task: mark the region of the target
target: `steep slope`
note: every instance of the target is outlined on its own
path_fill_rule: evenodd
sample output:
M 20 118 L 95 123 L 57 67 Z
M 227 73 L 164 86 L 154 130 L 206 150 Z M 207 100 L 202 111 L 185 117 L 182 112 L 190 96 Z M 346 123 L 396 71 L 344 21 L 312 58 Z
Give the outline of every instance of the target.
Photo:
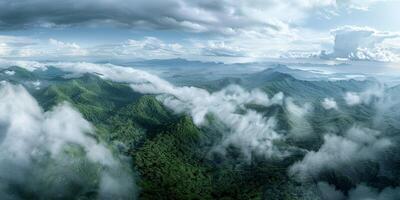
M 274 94 L 278 92 L 282 92 L 287 95 L 304 101 L 318 101 L 326 97 L 342 97 L 346 91 L 361 92 L 377 83 L 371 80 L 361 81 L 351 80 L 329 81 L 308 81 L 295 79 L 293 76 L 270 69 L 268 69 L 261 72 L 249 75 L 244 78 L 244 84 L 248 87 L 260 87 L 265 91 L 270 94 Z
M 48 87 L 34 93 L 34 95 L 38 100 L 43 108 L 46 110 L 59 103 L 65 101 L 69 102 L 75 106 L 85 117 L 92 122 L 97 123 L 108 118 L 112 111 L 134 101 L 137 101 L 142 95 L 138 93 L 134 93 L 130 87 L 126 85 L 103 80 L 96 76 L 88 74 L 86 74 L 81 77 L 73 79 L 62 79 L 60 78 Z

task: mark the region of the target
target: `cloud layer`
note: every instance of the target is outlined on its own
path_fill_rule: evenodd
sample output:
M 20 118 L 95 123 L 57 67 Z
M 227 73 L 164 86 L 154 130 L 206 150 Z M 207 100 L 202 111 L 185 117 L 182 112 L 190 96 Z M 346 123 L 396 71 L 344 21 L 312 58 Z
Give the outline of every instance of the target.
M 343 193 L 335 188 L 334 186 L 324 182 L 319 182 L 318 187 L 322 194 L 322 197 L 327 200 L 395 200 L 399 198 L 400 196 L 400 188 L 388 187 L 381 190 L 375 189 L 377 188 L 370 187 L 364 184 L 360 184 L 358 185 L 354 188 L 349 191 L 347 196 Z
M 392 32 L 386 32 L 380 31 L 367 27 L 348 26 L 344 26 L 336 29 L 331 32 L 335 36 L 334 41 L 333 52 L 329 54 L 322 53 L 321 57 L 326 58 L 337 58 L 359 60 L 370 60 L 387 62 L 391 61 L 396 62 L 400 61 L 399 52 L 400 54 L 400 33 Z
M 373 0 L 360 1 L 354 0 L 341 1 L 337 0 L 299 0 L 293 1 L 261 0 L 240 0 L 236 1 L 228 0 L 208 0 L 204 1 L 192 0 L 187 1 L 177 0 L 102 0 L 98 1 L 90 0 L 83 2 L 76 0 L 68 0 L 61 2 L 57 2 L 49 0 L 22 0 L 17 2 L 10 0 L 2 0 L 0 4 L 0 30 L 27 30 L 27 37 L 13 36 L 0 36 L 0 56 L 40 58 L 45 59 L 72 59 L 77 56 L 95 59 L 107 57 L 124 58 L 160 58 L 180 57 L 193 58 L 239 59 L 255 60 L 264 58 L 291 57 L 306 57 L 310 55 L 314 55 L 331 44 L 329 32 L 316 29 L 308 23 L 315 21 L 316 25 L 330 21 L 318 21 L 339 15 L 340 11 L 365 10 L 380 0 Z M 388 42 L 388 37 L 384 45 L 365 46 L 363 42 L 343 47 L 340 41 L 346 37 L 370 37 L 375 38 L 383 32 L 375 31 L 370 36 L 357 34 L 355 28 L 346 31 L 333 31 L 337 37 L 337 42 L 334 53 L 330 57 L 350 57 L 360 59 L 368 59 L 391 60 L 398 56 L 392 50 L 392 42 Z M 119 31 L 124 30 L 128 33 L 133 29 L 138 32 L 140 36 L 130 38 L 125 35 L 123 39 L 119 38 L 118 42 L 109 43 L 102 41 L 94 41 L 95 37 L 86 34 L 80 35 L 75 27 L 84 27 L 102 32 L 105 28 L 110 38 L 115 38 Z M 32 34 L 37 28 L 54 33 L 62 38 L 49 34 L 47 38 L 34 39 L 29 37 L 34 35 L 39 37 L 43 34 Z M 170 40 L 169 31 L 174 31 L 178 36 Z M 73 30 L 71 35 L 57 33 L 65 31 Z M 82 41 L 83 37 L 90 42 L 90 47 Z M 330 29 L 337 26 L 331 24 Z
M 380 153 L 382 153 L 392 145 L 391 141 L 388 138 L 382 137 L 380 132 L 366 128 L 355 126 L 350 129 L 347 132 L 344 136 L 332 135 L 324 135 L 324 143 L 318 151 L 311 151 L 307 153 L 303 160 L 293 165 L 290 170 L 290 173 L 298 176 L 301 180 L 317 179 L 322 172 L 329 170 L 339 171 L 348 176 L 354 178 L 358 176 L 357 167 L 361 167 L 358 162 L 371 160 L 376 161 L 379 157 Z
M 48 66 L 53 66 L 70 73 L 74 76 L 78 76 L 87 73 L 92 73 L 104 79 L 131 84 L 133 90 L 142 93 L 159 95 L 158 99 L 168 107 L 179 113 L 186 113 L 192 116 L 194 123 L 199 126 L 206 126 L 209 122 L 207 116 L 211 115 L 226 127 L 220 151 L 224 152 L 224 148 L 230 145 L 235 145 L 241 148 L 242 152 L 249 159 L 254 152 L 259 155 L 268 157 L 275 156 L 282 156 L 286 152 L 280 152 L 274 144 L 275 140 L 282 139 L 282 135 L 278 134 L 275 130 L 275 120 L 273 116 L 265 118 L 262 114 L 246 108 L 247 104 L 255 104 L 268 107 L 274 104 L 282 104 L 284 97 L 282 93 L 278 93 L 270 99 L 266 93 L 256 89 L 248 91 L 237 85 L 233 85 L 216 92 L 212 93 L 200 88 L 192 87 L 178 87 L 158 77 L 147 72 L 129 67 L 123 67 L 110 64 L 76 63 L 63 62 L 51 63 L 23 62 L 21 66 L 30 70 L 39 69 L 43 70 Z M 10 64 L 10 62 L 5 62 L 4 65 Z
M 134 182 L 129 171 L 124 170 L 121 164 L 104 145 L 100 143 L 94 138 L 92 126 L 76 111 L 67 104 L 62 104 L 47 112 L 43 112 L 34 98 L 21 86 L 15 86 L 3 81 L 0 86 L 0 112 L 8 115 L 0 115 L 0 176 L 2 180 L 0 184 L 0 197 L 7 199 L 24 199 L 24 196 L 54 198 L 55 196 L 69 198 L 76 198 L 83 195 L 91 190 L 95 191 L 100 199 L 111 198 L 135 198 L 135 192 Z
M 69 0 L 61 2 L 56 2 L 48 0 L 25 0 L 16 2 L 11 0 L 4 0 L 0 4 L 0 27 L 5 28 L 19 28 L 37 26 L 41 27 L 107 24 L 130 27 L 140 27 L 164 29 L 180 29 L 198 32 L 209 31 L 217 31 L 227 33 L 233 32 L 239 28 L 243 28 L 264 25 L 279 28 L 279 22 L 293 22 L 301 20 L 307 16 L 307 12 L 316 8 L 336 6 L 336 2 L 332 0 L 306 0 L 285 2 L 272 0 L 260 1 L 256 0 L 246 1 L 217 1 L 213 0 L 201 1 L 189 0 L 191 1 L 169 0 L 162 1 L 158 0 L 143 1 L 125 0 L 110 1 L 106 0 L 96 1 L 87 1 L 83 2 L 75 0 Z

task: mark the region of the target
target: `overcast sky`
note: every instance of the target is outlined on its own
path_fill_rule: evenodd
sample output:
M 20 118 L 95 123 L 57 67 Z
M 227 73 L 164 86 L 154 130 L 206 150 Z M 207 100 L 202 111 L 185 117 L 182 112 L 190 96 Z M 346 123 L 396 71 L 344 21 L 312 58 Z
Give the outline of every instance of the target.
M 84 60 L 89 59 L 138 59 L 171 58 L 179 57 L 193 59 L 253 61 L 269 58 L 321 56 L 325 59 L 345 59 L 377 60 L 387 62 L 398 62 L 400 50 L 400 11 L 400 0 L 223 0 L 61 0 L 0 0 L 0 57 L 8 58 L 49 60 L 64 59 Z M 319 54 L 324 49 L 325 53 Z

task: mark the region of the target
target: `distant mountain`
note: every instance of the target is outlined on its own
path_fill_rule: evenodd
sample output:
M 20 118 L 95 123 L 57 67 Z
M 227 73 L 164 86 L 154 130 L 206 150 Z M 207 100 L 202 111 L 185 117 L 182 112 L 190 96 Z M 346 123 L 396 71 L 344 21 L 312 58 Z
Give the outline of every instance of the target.
M 1 80 L 16 81 L 22 80 L 29 81 L 36 80 L 37 78 L 35 74 L 34 73 L 27 70 L 26 69 L 15 66 L 13 66 L 6 69 L 0 70 L 0 76 Z
M 263 71 L 245 76 L 243 78 L 243 84 L 250 88 L 257 87 L 261 88 L 269 94 L 274 94 L 278 92 L 282 92 L 287 95 L 300 99 L 303 101 L 310 101 L 312 102 L 319 101 L 323 98 L 332 97 L 342 98 L 345 92 L 351 91 L 354 92 L 361 92 L 374 85 L 378 84 L 375 80 L 368 80 L 360 81 L 349 79 L 351 80 L 327 81 L 320 81 L 322 80 L 312 81 L 300 80 L 288 74 L 301 71 L 302 70 L 292 70 L 282 66 L 275 68 L 267 69 Z
M 156 59 L 141 61 L 132 62 L 129 64 L 132 64 L 142 66 L 162 67 L 205 67 L 212 66 L 223 65 L 223 63 L 217 62 L 211 62 L 193 61 L 180 58 L 175 58 L 173 59 Z
M 288 168 L 294 163 L 303 159 L 306 152 L 317 151 L 324 142 L 324 137 L 327 133 L 341 135 L 354 125 L 376 128 L 384 134 L 397 134 L 400 129 L 398 124 L 399 114 L 400 86 L 388 88 L 384 91 L 387 97 L 395 100 L 393 105 L 384 103 L 381 108 L 371 104 L 348 106 L 344 100 L 345 92 L 363 92 L 379 83 L 375 79 L 357 80 L 310 80 L 303 77 L 311 77 L 314 73 L 290 68 L 283 65 L 277 65 L 273 68 L 269 68 L 255 73 L 246 73 L 236 76 L 205 78 L 201 73 L 195 80 L 183 73 L 176 80 L 181 77 L 191 79 L 185 85 L 200 87 L 212 92 L 218 91 L 227 86 L 235 84 L 250 90 L 257 87 L 271 96 L 279 92 L 284 93 L 285 97 L 292 97 L 293 103 L 286 99 L 281 104 L 266 106 L 250 103 L 238 106 L 237 114 L 254 111 L 266 118 L 274 117 L 277 121 L 275 130 L 284 137 L 286 141 L 277 141 L 275 145 L 279 147 L 288 147 L 293 153 L 281 160 L 267 159 L 261 156 L 252 157 L 250 161 L 245 159 L 238 146 L 233 144 L 227 147 L 225 156 L 215 152 L 215 146 L 223 136 L 222 132 L 228 129 L 210 114 L 208 124 L 196 126 L 191 117 L 185 114 L 178 114 L 166 107 L 153 95 L 145 95 L 133 91 L 129 85 L 102 79 L 97 74 L 85 74 L 73 77 L 56 68 L 50 67 L 46 70 L 29 71 L 18 67 L 13 67 L 0 71 L 0 79 L 24 85 L 36 99 L 45 111 L 51 110 L 54 106 L 64 101 L 68 102 L 82 114 L 95 128 L 98 139 L 104 141 L 117 153 L 129 158 L 132 169 L 136 171 L 137 183 L 140 188 L 140 199 L 261 199 L 265 198 L 288 199 L 319 199 L 316 185 L 309 183 L 299 183 L 287 174 Z M 158 66 L 193 66 L 210 65 L 202 62 L 174 59 L 147 61 Z M 326 109 L 321 106 L 321 101 L 325 98 L 333 98 L 340 109 Z M 333 183 L 339 183 L 343 178 L 339 173 L 326 178 Z M 304 114 L 296 115 L 304 108 L 307 103 L 311 108 Z M 40 87 L 36 87 L 32 82 L 40 82 Z M 289 105 L 296 107 L 293 112 Z M 376 125 L 377 119 L 383 122 Z M 93 189 L 95 195 L 98 188 Z M 297 137 L 303 134 L 308 136 Z M 84 199 L 97 199 L 88 197 Z

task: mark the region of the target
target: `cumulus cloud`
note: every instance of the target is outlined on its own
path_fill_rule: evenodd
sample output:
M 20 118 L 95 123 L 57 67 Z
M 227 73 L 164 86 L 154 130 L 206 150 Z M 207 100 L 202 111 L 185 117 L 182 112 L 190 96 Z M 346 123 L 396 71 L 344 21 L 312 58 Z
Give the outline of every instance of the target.
M 160 59 L 180 57 L 194 59 L 211 58 L 223 60 L 225 59 L 238 60 L 246 58 L 249 61 L 267 57 L 278 57 L 289 51 L 302 51 L 318 53 L 321 48 L 321 43 L 327 43 L 326 33 L 321 33 L 300 28 L 293 28 L 286 24 L 281 22 L 276 22 L 276 26 L 257 26 L 245 28 L 238 27 L 223 34 L 215 34 L 211 37 L 199 38 L 194 35 L 173 42 L 166 39 L 146 36 L 142 38 L 128 39 L 124 39 L 125 41 L 113 43 L 104 43 L 98 40 L 96 44 L 91 46 L 76 42 L 67 42 L 52 38 L 42 40 L 27 37 L 7 36 L 0 36 L 0 56 L 11 58 L 18 58 L 70 60 L 83 59 L 103 59 L 104 57 L 116 59 L 135 59 L 139 58 L 154 59 Z
M 41 51 L 31 51 L 33 47 L 37 45 L 38 41 L 28 37 L 18 36 L 8 36 L 0 35 L 0 56 L 5 57 L 22 57 L 35 55 L 39 53 Z
M 362 101 L 360 95 L 356 94 L 358 93 L 351 92 L 347 92 L 344 97 L 345 100 L 348 106 L 349 105 L 351 106 L 360 104 Z
M 324 136 L 324 143 L 318 151 L 311 151 L 307 153 L 303 160 L 294 164 L 290 169 L 290 173 L 296 175 L 299 179 L 304 180 L 318 178 L 319 174 L 328 170 L 339 171 L 349 177 L 356 178 L 358 171 L 356 170 L 358 162 L 371 160 L 376 161 L 381 153 L 392 145 L 392 142 L 387 137 L 382 137 L 381 133 L 375 130 L 357 126 L 354 126 L 347 131 L 344 136 L 333 135 L 329 134 Z
M 331 31 L 335 38 L 334 41 L 333 52 L 328 54 L 327 55 L 324 51 L 321 55 L 322 58 L 339 58 L 359 60 L 369 60 L 382 61 L 386 62 L 391 61 L 395 62 L 400 60 L 399 54 L 400 52 L 400 43 L 398 42 L 400 38 L 400 33 L 392 32 L 386 32 L 380 31 L 367 27 L 347 26 L 343 26 Z
M 233 57 L 238 57 L 245 56 L 246 54 L 244 50 L 237 46 L 232 46 L 223 41 L 208 41 L 206 45 L 201 44 L 196 46 L 202 50 L 201 54 L 207 56 L 214 56 Z
M 321 102 L 321 106 L 322 105 L 324 109 L 328 110 L 333 109 L 338 110 L 338 106 L 336 102 L 333 98 L 323 98 L 325 99 Z M 349 98 L 350 103 L 354 104 L 354 101 L 350 100 L 353 98 Z M 347 100 L 345 101 L 348 102 Z M 344 98 L 346 98 L 347 96 Z
M 122 165 L 103 144 L 99 143 L 93 136 L 93 126 L 68 104 L 62 104 L 47 112 L 43 112 L 34 98 L 21 86 L 15 86 L 3 81 L 0 86 L 0 112 L 8 115 L 0 115 L 0 176 L 2 180 L 0 184 L 0 196 L 7 199 L 21 199 L 25 197 L 20 195 L 29 195 L 37 198 L 41 197 L 52 198 L 56 197 L 76 198 L 92 190 L 97 191 L 99 197 L 103 196 L 128 199 L 135 197 L 133 181 L 128 171 L 122 169 Z M 99 185 L 95 182 L 102 182 L 106 179 L 110 187 Z M 126 193 L 118 193 L 123 187 Z M 119 176 L 109 174 L 119 172 Z M 79 188 L 79 190 L 72 189 Z
M 371 103 L 375 99 L 379 100 L 383 98 L 384 96 L 384 88 L 380 85 L 376 85 L 378 86 L 374 86 L 362 92 L 346 92 L 344 96 L 344 99 L 347 105 L 352 106 L 358 105 L 361 104 L 367 104 Z
M 3 73 L 10 76 L 13 76 L 15 73 L 15 71 L 11 70 L 7 70 Z
M 142 39 L 130 39 L 122 43 L 118 44 L 100 45 L 89 50 L 92 56 L 102 57 L 106 56 L 113 56 L 119 58 L 141 58 L 152 59 L 157 58 L 157 59 L 178 57 L 181 56 L 194 54 L 194 50 L 190 48 L 179 43 L 169 43 L 158 38 L 154 37 L 145 37 Z
M 89 56 L 90 52 L 89 49 L 81 47 L 81 46 L 74 42 L 65 42 L 51 38 L 44 40 L 34 39 L 30 37 L 16 36 L 0 36 L 0 56 L 11 58 L 43 58 L 41 57 L 50 58 L 58 58 L 84 56 Z
M 89 52 L 85 49 L 84 49 L 75 43 L 68 43 L 64 42 L 51 38 L 49 40 L 50 45 L 54 47 L 53 51 L 54 51 L 53 55 L 68 56 L 84 56 L 88 54 Z
M 178 57 L 200 59 L 208 59 L 213 58 L 217 60 L 242 60 L 253 61 L 262 58 L 280 57 L 289 51 L 297 51 L 318 53 L 318 50 L 322 48 L 321 44 L 329 42 L 326 38 L 327 34 L 301 29 L 295 29 L 280 23 L 281 28 L 263 27 L 253 27 L 246 29 L 240 29 L 231 34 L 220 37 L 219 36 L 203 39 L 188 38 L 187 40 L 175 42 L 170 42 L 153 37 L 145 37 L 142 39 L 131 39 L 119 44 L 100 45 L 90 49 L 91 56 L 113 56 L 117 58 L 167 58 Z

